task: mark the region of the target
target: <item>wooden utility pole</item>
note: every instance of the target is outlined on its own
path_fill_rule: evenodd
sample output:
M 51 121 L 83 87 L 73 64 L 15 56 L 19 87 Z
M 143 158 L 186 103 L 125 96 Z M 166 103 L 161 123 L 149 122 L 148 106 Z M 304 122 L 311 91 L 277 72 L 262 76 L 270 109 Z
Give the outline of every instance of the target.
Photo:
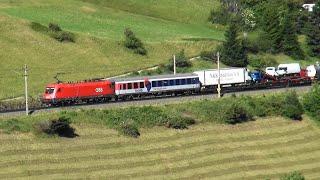
M 173 55 L 173 64 L 174 72 L 174 76 L 176 73 L 176 57 L 177 56 Z
M 27 83 L 28 73 L 28 68 L 26 64 L 25 64 L 24 68 L 24 72 L 25 86 L 25 97 L 26 111 L 26 115 L 29 115 L 28 99 L 28 87 Z
M 220 55 L 218 51 L 217 55 L 217 59 L 218 73 L 218 88 L 217 86 L 218 98 L 222 97 L 221 96 L 221 92 L 220 79 Z

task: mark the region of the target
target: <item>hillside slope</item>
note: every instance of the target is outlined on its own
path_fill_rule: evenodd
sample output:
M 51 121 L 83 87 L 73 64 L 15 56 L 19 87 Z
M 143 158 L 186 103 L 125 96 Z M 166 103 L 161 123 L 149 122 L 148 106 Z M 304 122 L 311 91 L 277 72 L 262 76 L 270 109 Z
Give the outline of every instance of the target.
M 162 4 L 161 8 L 155 8 L 149 3 L 142 6 L 139 0 L 131 11 L 119 7 L 119 1 L 110 1 L 109 7 L 101 5 L 96 2 L 85 2 L 78 0 L 50 0 L 46 1 L 36 0 L 25 0 L 11 1 L 0 1 L 0 84 L 1 90 L 0 99 L 18 97 L 23 94 L 23 79 L 15 72 L 22 72 L 21 69 L 26 62 L 30 68 L 30 91 L 33 96 L 38 95 L 47 83 L 52 82 L 56 73 L 67 73 L 61 76 L 62 80 L 77 80 L 101 77 L 106 77 L 140 69 L 162 63 L 167 63 L 169 57 L 180 49 L 184 49 L 188 56 L 197 55 L 200 51 L 214 49 L 218 42 L 223 40 L 223 31 L 214 29 L 203 20 L 204 15 L 192 16 L 199 12 L 197 8 L 184 11 L 181 16 L 187 14 L 194 19 L 189 21 L 178 18 L 172 19 L 165 17 L 169 12 L 166 6 L 179 11 L 180 7 L 176 6 L 172 3 Z M 45 35 L 30 29 L 30 22 L 36 22 L 46 25 L 51 22 L 58 23 L 64 30 L 73 31 L 76 35 L 76 43 L 60 43 Z M 122 44 L 123 38 L 123 29 L 129 26 L 145 44 L 148 51 L 148 56 L 139 56 L 124 48 Z M 216 2 L 201 0 L 198 5 L 207 10 L 211 8 L 206 5 Z M 155 11 L 156 15 L 152 15 L 144 13 L 135 13 L 142 7 L 146 13 L 149 6 L 151 12 Z M 121 2 L 128 7 L 133 1 Z

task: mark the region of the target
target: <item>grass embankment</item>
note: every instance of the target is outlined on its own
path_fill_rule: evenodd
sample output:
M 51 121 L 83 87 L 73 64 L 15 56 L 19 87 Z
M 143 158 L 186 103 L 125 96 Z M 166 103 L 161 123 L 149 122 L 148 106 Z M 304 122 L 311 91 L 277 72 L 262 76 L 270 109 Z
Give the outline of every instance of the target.
M 306 118 L 302 121 L 290 121 L 280 118 L 265 118 L 256 121 L 232 126 L 222 125 L 214 125 L 209 123 L 193 126 L 186 130 L 171 130 L 161 127 L 141 130 L 142 136 L 138 139 L 127 138 L 119 136 L 117 132 L 98 125 L 79 124 L 73 125 L 78 129 L 77 133 L 81 136 L 71 140 L 54 138 L 50 139 L 36 138 L 31 134 L 15 134 L 11 135 L 1 134 L 0 178 L 101 178 L 106 177 L 114 179 L 127 178 L 161 178 L 169 179 L 182 178 L 195 179 L 199 178 L 238 179 L 263 179 L 267 177 L 278 178 L 283 174 L 297 169 L 304 174 L 307 179 L 320 179 L 319 161 L 320 157 L 319 130 Z
M 131 1 L 122 2 L 122 6 L 133 10 L 121 9 L 117 1 L 109 1 L 110 8 L 100 4 L 72 0 L 47 1 L 35 0 L 28 0 L 24 1 L 0 1 L 0 20 L 1 24 L 0 31 L 0 99 L 23 96 L 23 78 L 13 71 L 18 71 L 22 73 L 21 69 L 25 63 L 30 67 L 29 91 L 32 96 L 39 95 L 47 83 L 54 81 L 53 77 L 59 72 L 67 73 L 60 78 L 66 81 L 87 79 L 99 77 L 107 77 L 137 70 L 163 63 L 167 63 L 169 57 L 185 48 L 186 56 L 193 56 L 198 54 L 203 50 L 210 50 L 215 48 L 219 42 L 224 39 L 222 30 L 212 28 L 206 23 L 206 19 L 202 19 L 215 3 L 216 1 L 203 0 L 196 3 L 190 1 L 185 5 L 180 1 L 170 1 L 170 3 L 156 3 L 161 5 L 153 6 L 151 1 L 146 4 L 140 2 L 133 6 Z M 37 22 L 47 26 L 50 22 L 58 23 L 63 30 L 70 31 L 76 34 L 76 43 L 61 43 L 44 34 L 35 31 L 30 28 L 30 22 Z M 130 27 L 145 44 L 148 51 L 148 56 L 137 55 L 126 49 L 122 43 L 124 38 L 123 32 L 126 27 Z M 179 5 L 187 6 L 191 3 L 195 4 L 194 8 L 189 7 L 182 10 Z M 166 17 L 174 11 L 178 13 L 171 19 Z M 145 12 L 137 12 L 141 5 Z M 155 14 L 144 14 L 152 9 Z

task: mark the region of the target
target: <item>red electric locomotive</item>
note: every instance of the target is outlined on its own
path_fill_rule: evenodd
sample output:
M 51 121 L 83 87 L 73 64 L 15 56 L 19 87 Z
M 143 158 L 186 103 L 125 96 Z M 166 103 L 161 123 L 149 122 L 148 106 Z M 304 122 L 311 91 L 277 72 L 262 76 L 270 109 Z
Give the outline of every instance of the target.
M 42 103 L 49 105 L 58 105 L 78 103 L 85 102 L 104 102 L 110 100 L 114 97 L 114 82 L 107 80 L 94 80 L 90 81 L 77 82 L 67 83 L 59 83 L 51 84 L 47 85 L 45 92 L 42 98 Z

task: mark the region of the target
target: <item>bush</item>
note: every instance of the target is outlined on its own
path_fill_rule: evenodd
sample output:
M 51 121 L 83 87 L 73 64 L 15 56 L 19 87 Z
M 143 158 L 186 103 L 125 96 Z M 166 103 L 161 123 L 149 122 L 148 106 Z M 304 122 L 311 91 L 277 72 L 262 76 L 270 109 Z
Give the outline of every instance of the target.
M 75 42 L 75 37 L 73 33 L 64 31 L 59 31 L 57 32 L 52 32 L 50 33 L 51 37 L 52 37 L 57 40 L 61 42 Z
M 305 110 L 312 116 L 317 120 L 320 122 L 320 83 L 316 84 L 312 87 L 311 91 L 306 94 L 303 98 L 303 105 Z
M 74 128 L 70 126 L 70 120 L 69 118 L 61 117 L 56 120 L 44 121 L 39 122 L 35 125 L 37 130 L 40 132 L 50 135 L 57 135 L 61 137 L 65 137 L 72 138 L 78 136 L 75 132 L 75 130 Z
M 192 65 L 190 61 L 189 61 L 185 55 L 184 49 L 182 49 L 176 56 L 176 67 L 190 67 Z M 169 71 L 173 71 L 174 66 L 173 65 L 174 62 L 172 57 L 171 59 L 170 57 L 169 61 L 169 65 L 168 63 L 167 68 Z
M 129 49 L 135 50 L 134 51 L 134 53 L 142 55 L 146 55 L 147 53 L 147 51 L 144 46 L 141 40 L 137 38 L 131 29 L 127 28 L 124 30 L 125 40 L 124 45 Z
M 285 94 L 284 101 L 284 103 L 282 115 L 286 117 L 290 118 L 294 120 L 302 120 L 303 108 L 300 102 L 299 101 L 298 97 L 295 91 L 291 91 L 291 92 Z
M 47 29 L 49 28 L 39 23 L 35 22 L 31 22 L 30 26 L 33 30 L 38 32 L 47 33 L 49 29 Z
M 269 56 L 257 55 L 259 56 L 253 56 L 249 57 L 249 64 L 253 67 L 261 69 L 263 69 L 270 66 L 275 66 L 277 63 L 275 59 L 273 57 Z
M 292 172 L 283 176 L 282 178 L 281 176 L 281 180 L 305 180 L 304 176 L 299 172 L 295 171 L 293 172 Z
M 62 30 L 58 24 L 51 23 L 50 22 L 48 26 L 49 30 L 50 30 L 54 32 L 57 32 L 62 31 Z
M 177 118 L 172 118 L 166 122 L 165 126 L 168 128 L 179 129 L 187 129 L 189 125 L 191 125 L 195 124 L 195 120 L 191 118 L 183 117 L 175 117 Z
M 224 116 L 225 123 L 230 124 L 235 124 L 245 122 L 253 119 L 253 115 L 251 113 L 246 107 L 243 103 L 235 101 L 230 104 L 231 105 L 226 106 L 225 113 L 226 111 L 225 118 Z
M 139 131 L 137 127 L 131 123 L 125 122 L 123 122 L 119 128 L 119 131 L 124 135 L 136 138 L 138 138 L 140 135 Z
M 32 128 L 32 127 L 28 122 L 20 120 L 14 119 L 10 119 L 8 120 L 0 121 L 0 129 L 2 129 L 5 133 L 9 134 L 13 132 L 30 132 Z

